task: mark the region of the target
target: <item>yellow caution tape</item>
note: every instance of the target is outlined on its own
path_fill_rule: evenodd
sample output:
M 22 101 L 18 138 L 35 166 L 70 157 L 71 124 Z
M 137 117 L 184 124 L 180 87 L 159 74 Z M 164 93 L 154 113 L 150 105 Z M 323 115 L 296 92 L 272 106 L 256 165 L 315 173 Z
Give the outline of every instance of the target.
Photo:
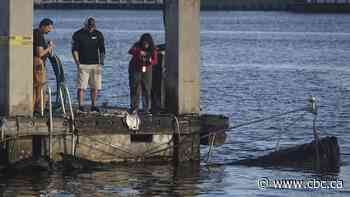
M 33 40 L 31 36 L 17 36 L 11 35 L 13 36 L 0 36 L 0 45 L 10 44 L 8 45 L 12 46 L 19 46 L 32 47 L 33 45 Z

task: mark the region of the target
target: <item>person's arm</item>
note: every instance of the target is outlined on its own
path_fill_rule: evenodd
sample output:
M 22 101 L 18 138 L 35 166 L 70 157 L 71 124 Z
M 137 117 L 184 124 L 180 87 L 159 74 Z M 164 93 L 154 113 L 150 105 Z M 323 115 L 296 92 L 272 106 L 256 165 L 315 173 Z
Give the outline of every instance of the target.
M 53 48 L 54 47 L 50 47 L 50 46 L 46 49 L 45 49 L 42 47 L 37 47 L 37 53 L 39 56 L 41 58 L 45 56 L 50 53 L 51 53 L 51 52 Z
M 78 68 L 80 64 L 79 53 L 79 42 L 76 34 L 74 34 L 72 38 L 72 55 L 75 63 Z
M 106 54 L 105 50 L 105 46 L 104 37 L 102 33 L 99 33 L 99 46 L 98 44 L 99 50 L 99 63 L 102 65 L 104 65 L 105 54 Z
M 52 51 L 54 47 L 54 43 L 53 45 L 52 41 L 49 42 L 48 47 L 47 49 L 44 49 L 45 44 L 43 39 L 39 44 L 37 48 L 36 46 L 37 53 L 39 58 L 41 58 L 52 52 Z
M 73 50 L 72 53 L 73 58 L 75 63 L 77 67 L 80 65 L 79 54 L 79 52 L 75 50 Z
M 140 53 L 141 51 L 139 47 L 137 47 L 137 44 L 134 44 L 132 48 L 129 49 L 128 53 L 134 56 L 139 58 L 140 57 Z
M 99 44 L 100 53 L 105 54 L 106 53 L 105 50 L 105 46 L 104 37 L 102 33 L 100 33 Z
M 158 50 L 154 49 L 152 54 L 150 64 L 152 65 L 156 65 L 158 62 L 158 56 L 157 51 Z

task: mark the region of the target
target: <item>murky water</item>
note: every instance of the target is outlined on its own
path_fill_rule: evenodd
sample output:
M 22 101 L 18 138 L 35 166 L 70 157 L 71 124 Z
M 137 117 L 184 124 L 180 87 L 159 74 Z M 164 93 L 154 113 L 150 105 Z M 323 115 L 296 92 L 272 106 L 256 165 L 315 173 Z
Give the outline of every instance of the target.
M 304 106 L 309 95 L 316 95 L 320 106 L 318 120 L 318 126 L 322 136 L 329 135 L 337 136 L 340 144 L 343 164 L 337 178 L 344 181 L 344 189 L 293 189 L 282 190 L 274 189 L 260 190 L 256 182 L 262 177 L 273 179 L 285 178 L 306 179 L 314 178 L 320 180 L 320 176 L 311 172 L 296 171 L 285 169 L 243 167 L 229 165 L 230 162 L 242 158 L 263 155 L 275 149 L 282 127 L 287 125 L 303 113 L 288 117 L 280 121 L 270 121 L 229 131 L 229 136 L 226 144 L 215 149 L 211 162 L 218 165 L 206 165 L 204 161 L 198 166 L 181 166 L 177 168 L 170 166 L 138 166 L 122 167 L 107 171 L 79 173 L 75 174 L 62 172 L 48 174 L 0 176 L 0 189 L 3 196 L 180 196 L 327 196 L 331 194 L 341 196 L 350 196 L 350 137 L 349 133 L 350 127 L 350 15 L 300 14 L 281 12 L 202 12 L 201 42 L 201 72 L 202 84 L 201 105 L 203 112 L 224 114 L 230 117 L 231 124 L 236 124 Z M 70 90 L 74 93 L 75 68 L 70 53 L 70 41 L 73 31 L 80 27 L 85 17 L 91 15 L 96 16 L 99 29 L 104 33 L 107 45 L 107 55 L 106 64 L 103 69 L 103 89 L 98 103 L 107 102 L 112 105 L 129 106 L 127 72 L 129 56 L 127 51 L 133 42 L 144 32 L 150 32 L 158 43 L 162 43 L 164 39 L 161 13 L 157 11 L 79 10 L 66 11 L 58 10 L 43 11 L 38 9 L 35 14 L 35 23 L 44 17 L 52 17 L 56 23 L 56 30 L 50 36 L 57 46 L 56 52 L 63 60 Z M 312 115 L 306 114 L 297 123 L 281 134 L 280 147 L 285 147 L 296 144 L 312 141 Z M 206 157 L 207 149 L 203 146 L 202 155 Z M 54 79 L 51 73 L 49 80 Z

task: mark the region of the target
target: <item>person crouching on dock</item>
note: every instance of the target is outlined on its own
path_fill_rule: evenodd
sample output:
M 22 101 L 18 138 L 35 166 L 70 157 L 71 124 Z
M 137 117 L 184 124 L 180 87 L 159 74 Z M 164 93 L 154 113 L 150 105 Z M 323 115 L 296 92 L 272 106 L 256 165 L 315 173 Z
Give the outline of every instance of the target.
M 98 112 L 99 110 L 96 105 L 96 99 L 98 90 L 100 90 L 102 85 L 101 78 L 101 65 L 103 65 L 105 53 L 105 49 L 104 38 L 102 33 L 96 29 L 96 23 L 94 17 L 88 17 L 84 23 L 84 27 L 73 34 L 72 41 L 72 53 L 77 69 L 78 74 L 77 85 L 78 90 L 77 91 L 79 106 L 79 111 L 85 111 L 84 106 L 84 90 L 87 90 L 88 84 L 91 89 L 91 111 Z
M 145 113 L 150 113 L 151 107 L 151 99 L 152 77 L 152 66 L 157 64 L 157 51 L 153 41 L 152 36 L 148 33 L 146 33 L 141 36 L 140 40 L 133 45 L 129 52 L 133 56 L 129 64 L 129 80 L 131 104 L 131 109 L 132 113 L 137 113 L 139 109 L 140 97 L 140 92 L 142 92 L 143 102 L 143 108 Z

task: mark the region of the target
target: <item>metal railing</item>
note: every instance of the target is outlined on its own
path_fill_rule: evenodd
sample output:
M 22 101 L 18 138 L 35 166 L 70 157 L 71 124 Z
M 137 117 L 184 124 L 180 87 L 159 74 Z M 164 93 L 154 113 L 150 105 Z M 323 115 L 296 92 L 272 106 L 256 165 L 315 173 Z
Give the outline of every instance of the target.
M 49 129 L 48 127 L 49 135 L 49 158 L 52 159 L 53 150 L 52 146 L 53 142 L 52 136 L 53 130 L 53 118 L 52 101 L 52 89 L 48 86 L 47 85 L 45 92 L 46 90 L 49 98 L 48 102 L 49 114 Z M 40 94 L 41 98 L 40 100 L 41 104 L 41 116 L 44 117 L 44 88 L 41 88 Z
M 74 122 L 75 122 L 74 118 L 74 114 L 70 93 L 68 88 L 64 86 L 60 86 L 57 91 L 58 91 L 57 94 L 59 94 L 61 105 L 62 111 L 65 117 L 66 117 L 66 109 L 64 99 L 63 90 L 67 96 L 66 97 L 68 101 L 68 106 L 70 114 L 69 113 L 70 117 L 69 116 L 70 121 L 72 138 L 71 143 L 71 152 L 73 156 L 75 152 L 75 135 L 74 133 L 75 129 Z M 49 125 L 49 158 L 52 159 L 53 149 L 53 117 L 52 96 L 52 89 L 48 86 L 47 86 L 45 91 L 46 91 L 48 95 Z M 44 88 L 42 88 L 40 92 L 41 100 L 41 116 L 44 117 L 44 108 L 45 110 L 44 101 Z M 68 136 L 70 132 L 66 131 L 66 136 Z

